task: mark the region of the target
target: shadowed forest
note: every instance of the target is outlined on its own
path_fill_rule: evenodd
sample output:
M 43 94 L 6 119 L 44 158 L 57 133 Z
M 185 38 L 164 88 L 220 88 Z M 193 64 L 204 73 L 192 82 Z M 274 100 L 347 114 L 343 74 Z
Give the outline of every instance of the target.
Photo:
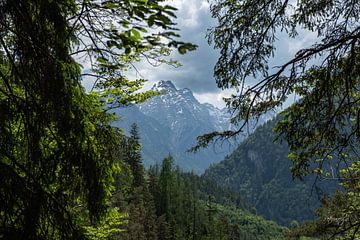
M 204 240 L 311 239 L 360 239 L 360 160 L 359 156 L 360 130 L 360 2 L 351 0 L 297 0 L 209 0 L 209 9 L 215 24 L 204 37 L 219 54 L 213 73 L 217 88 L 233 93 L 224 99 L 226 111 L 197 102 L 190 89 L 176 89 L 170 81 L 158 83 L 159 88 L 145 89 L 147 78 L 139 73 L 138 62 L 153 68 L 163 65 L 182 67 L 174 57 L 196 52 L 198 46 L 186 40 L 177 27 L 177 10 L 172 1 L 154 0 L 0 0 L 0 239 L 8 240 L 15 239 L 33 240 L 62 239 Z M 275 54 L 279 33 L 294 40 L 305 31 L 313 33 L 318 37 L 279 66 L 272 66 L 270 60 Z M 169 102 L 176 97 L 188 107 L 176 108 L 174 121 L 159 107 L 162 100 Z M 218 159 L 208 152 L 196 155 L 215 145 L 229 144 L 232 152 Z M 181 128 L 182 132 L 173 139 L 169 134 Z M 141 126 L 129 121 L 130 117 L 143 122 Z M 194 118 L 185 117 L 184 109 Z M 180 165 L 185 161 L 187 170 Z M 169 110 L 175 105 L 165 105 Z M 161 91 L 166 84 L 170 88 Z M 121 127 L 121 120 L 127 128 Z

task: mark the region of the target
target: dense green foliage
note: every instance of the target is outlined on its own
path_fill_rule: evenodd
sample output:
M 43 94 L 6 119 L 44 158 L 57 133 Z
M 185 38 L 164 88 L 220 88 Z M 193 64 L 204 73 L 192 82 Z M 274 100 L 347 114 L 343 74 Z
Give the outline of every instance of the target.
M 140 187 L 136 187 L 135 176 L 139 171 L 130 166 L 135 162 L 129 163 L 130 173 L 132 175 L 131 192 L 121 192 L 122 197 L 118 196 L 114 198 L 113 203 L 121 207 L 129 214 L 127 223 L 122 226 L 124 231 L 113 235 L 114 239 L 159 239 L 225 239 L 284 239 L 287 229 L 279 226 L 274 222 L 268 221 L 248 211 L 244 201 L 235 193 L 219 187 L 215 184 L 192 173 L 184 173 L 178 168 L 174 168 L 172 164 L 172 157 L 165 158 L 161 166 L 154 166 L 147 172 L 143 172 L 142 178 L 147 180 Z
M 291 226 L 295 221 L 300 222 L 314 218 L 314 210 L 319 206 L 322 193 L 329 193 L 336 189 L 336 185 L 332 186 L 327 182 L 317 182 L 315 186 L 312 179 L 306 179 L 306 181 L 294 180 L 291 174 L 290 170 L 292 163 L 288 157 L 289 149 L 288 145 L 283 141 L 274 142 L 276 135 L 272 130 L 275 124 L 275 120 L 271 120 L 262 126 L 258 127 L 232 154 L 228 156 L 221 162 L 212 166 L 205 172 L 204 177 L 217 182 L 217 184 L 231 189 L 240 193 L 256 210 L 260 214 L 283 225 Z
M 294 164 L 292 170 L 294 176 L 301 178 L 309 174 L 336 184 L 339 179 L 344 187 L 342 197 L 345 201 L 333 198 L 339 205 L 335 212 L 329 201 L 320 212 L 318 234 L 347 239 L 358 239 L 360 226 L 359 189 L 359 159 L 358 155 L 360 130 L 359 80 L 360 76 L 359 66 L 360 48 L 360 6 L 358 1 L 345 1 L 325 0 L 313 1 L 263 0 L 259 1 L 247 0 L 242 1 L 232 0 L 213 0 L 211 8 L 212 16 L 217 19 L 218 25 L 209 32 L 210 39 L 221 53 L 215 68 L 215 78 L 220 88 L 234 88 L 238 90 L 236 94 L 227 99 L 227 104 L 234 112 L 232 123 L 240 123 L 238 131 L 208 134 L 199 138 L 199 146 L 204 146 L 218 137 L 222 138 L 236 135 L 242 131 L 249 120 L 278 107 L 283 105 L 289 96 L 298 95 L 300 100 L 284 111 L 282 120 L 276 128 L 277 132 L 283 135 L 290 147 L 290 157 Z M 294 56 L 275 68 L 269 65 L 269 61 L 274 55 L 279 32 L 295 39 L 299 29 L 317 34 L 317 40 L 311 45 L 298 50 Z
M 174 47 L 181 54 L 194 49 L 194 45 L 178 41 L 173 21 L 175 8 L 165 4 L 163 0 L 112 0 L 108 1 L 86 0 L 1 0 L 0 6 L 0 239 L 240 239 L 283 239 L 286 230 L 249 212 L 241 198 L 227 190 L 220 190 L 211 182 L 173 168 L 171 157 L 165 159 L 162 165 L 145 172 L 141 162 L 139 136 L 135 125 L 129 138 L 111 124 L 115 117 L 107 112 L 112 108 L 144 101 L 155 92 L 139 92 L 145 79 L 128 79 L 125 72 L 132 67 L 132 63 L 144 58 L 152 65 L 177 63 L 166 58 Z M 355 1 L 299 1 L 296 9 L 290 9 L 289 1 L 251 1 L 219 0 L 213 5 L 212 12 L 221 25 L 213 30 L 214 47 L 221 48 L 221 57 L 214 72 L 220 87 L 240 87 L 241 93 L 226 101 L 235 111 L 233 122 L 246 121 L 282 104 L 288 95 L 294 92 L 303 98 L 283 113 L 283 119 L 277 128 L 288 141 L 294 163 L 293 174 L 300 177 L 313 172 L 322 178 L 340 178 L 345 191 L 331 199 L 324 200 L 324 205 L 318 212 L 319 220 L 305 229 L 293 230 L 293 236 L 310 235 L 339 236 L 350 239 L 358 239 L 360 226 L 358 138 L 360 134 L 359 79 L 359 4 Z M 319 32 L 322 42 L 298 53 L 294 58 L 273 75 L 267 75 L 267 59 L 274 50 L 275 31 L 279 28 L 286 29 L 294 37 L 297 25 Z M 283 178 L 275 178 L 274 185 L 266 185 L 264 190 L 276 196 L 275 210 L 294 199 L 276 191 Z M 311 58 L 321 53 L 326 55 L 323 65 L 309 69 L 304 67 Z M 264 78 L 259 84 L 244 89 L 245 78 L 261 73 Z M 226 132 L 210 134 L 201 139 L 200 146 L 208 143 L 212 137 L 233 135 L 237 133 Z M 85 92 L 80 81 L 93 81 L 91 92 Z M 303 201 L 298 197 L 298 206 L 287 206 L 296 214 Z M 274 159 L 281 157 L 283 152 L 272 152 Z M 84 70 L 80 63 L 90 62 L 90 67 Z M 278 174 L 276 170 L 264 174 L 264 183 L 269 174 Z M 328 171 L 337 166 L 336 176 Z M 243 172 L 240 177 L 252 177 Z M 250 166 L 246 171 L 257 169 Z
M 158 62 L 167 62 L 164 58 L 174 46 L 181 53 L 194 49 L 194 45 L 174 40 L 178 37 L 173 26 L 174 8 L 159 1 L 120 0 L 116 1 L 68 0 L 16 0 L 0 0 L 0 187 L 0 239 L 81 239 L 99 234 L 106 237 L 109 233 L 107 221 L 120 220 L 121 216 L 116 209 L 108 211 L 109 202 L 113 189 L 113 175 L 119 171 L 118 163 L 123 155 L 121 145 L 123 137 L 120 131 L 110 125 L 114 117 L 106 112 L 110 107 L 143 101 L 153 93 L 136 93 L 145 80 L 139 79 L 133 81 L 126 78 L 124 72 L 132 62 L 143 56 Z M 85 76 L 95 77 L 94 92 L 87 94 L 81 84 Z M 73 57 L 77 59 L 84 57 L 92 64 L 86 73 L 81 73 L 81 65 L 76 62 Z M 153 28 L 158 29 L 158 33 L 150 33 Z

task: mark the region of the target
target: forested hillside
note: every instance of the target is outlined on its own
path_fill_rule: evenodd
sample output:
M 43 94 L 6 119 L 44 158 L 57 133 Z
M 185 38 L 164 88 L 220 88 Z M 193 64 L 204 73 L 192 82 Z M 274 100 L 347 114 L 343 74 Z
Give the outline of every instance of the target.
M 360 1 L 354 0 L 208 0 L 181 0 L 188 18 L 179 25 L 176 21 L 180 0 L 0 0 L 0 240 L 254 240 L 281 239 L 301 240 L 314 237 L 318 239 L 360 240 Z M 143 88 L 148 79 L 154 82 L 164 78 L 148 70 L 155 68 L 165 71 L 164 66 L 181 67 L 180 63 L 175 59 L 199 47 L 180 38 L 180 33 L 196 41 L 200 34 L 205 27 L 208 43 L 216 50 L 205 56 L 218 58 L 212 75 L 207 75 L 213 59 L 202 59 L 196 56 L 188 63 L 190 76 L 180 75 L 190 85 L 197 86 L 197 94 L 208 101 L 223 99 L 227 109 L 220 110 L 208 104 L 200 104 L 188 88 L 178 89 L 170 82 L 160 82 L 148 91 Z M 212 144 L 247 136 L 254 120 L 266 119 L 267 113 L 284 109 L 278 119 L 264 124 L 223 161 L 210 167 L 203 176 L 185 172 L 175 165 L 185 160 L 184 167 L 200 172 L 219 158 L 205 149 Z M 148 169 L 143 166 L 141 139 L 137 125 L 130 126 L 137 117 L 144 136 L 144 154 Z M 183 158 L 183 153 L 190 148 L 203 156 Z M 202 81 L 213 77 L 216 83 L 213 87 Z M 331 193 L 337 188 L 337 193 L 319 200 L 323 193 Z M 175 76 L 172 71 L 167 71 L 165 80 Z M 127 123 L 119 126 L 120 117 Z M 280 142 L 272 142 L 278 135 Z M 214 20 L 206 19 L 210 13 Z
M 134 125 L 131 137 L 125 142 L 124 147 L 131 157 L 126 159 L 124 167 L 127 171 L 118 176 L 116 183 L 118 187 L 117 192 L 113 197 L 112 204 L 129 215 L 123 219 L 125 223 L 120 227 L 124 231 L 111 235 L 117 239 L 132 239 L 136 240 L 147 239 L 221 239 L 225 240 L 280 239 L 285 239 L 287 229 L 278 225 L 274 222 L 266 220 L 252 212 L 240 195 L 217 185 L 192 173 L 186 173 L 173 165 L 173 158 L 169 156 L 163 160 L 161 165 L 156 165 L 146 171 L 141 164 L 141 158 L 139 154 L 138 142 L 137 131 Z
M 271 110 L 283 108 L 282 117 L 276 127 L 276 132 L 286 140 L 289 146 L 289 157 L 292 162 L 291 172 L 294 178 L 312 178 L 325 179 L 333 185 L 340 183 L 342 187 L 341 192 L 323 201 L 321 210 L 317 211 L 317 219 L 313 224 L 309 224 L 303 234 L 322 237 L 326 239 L 360 239 L 360 165 L 359 154 L 360 130 L 360 97 L 359 93 L 360 67 L 360 1 L 346 1 L 321 0 L 317 1 L 243 0 L 211 0 L 210 9 L 217 25 L 209 30 L 208 39 L 220 53 L 214 68 L 214 76 L 219 88 L 232 90 L 237 93 L 226 99 L 227 106 L 233 111 L 232 123 L 239 123 L 239 129 L 231 132 L 216 132 L 199 137 L 199 146 L 204 146 L 216 140 L 235 136 L 242 132 L 246 126 L 242 124 Z M 277 164 L 276 158 L 281 159 L 281 149 L 268 143 L 273 139 L 263 139 L 262 145 L 251 142 L 243 153 L 241 159 L 233 158 L 234 162 L 238 162 L 257 172 L 261 172 L 260 155 L 254 151 L 260 150 L 262 156 L 270 155 L 275 169 L 288 168 L 287 164 Z M 286 185 L 276 174 L 276 170 L 269 175 L 264 173 L 259 180 L 279 199 L 274 199 L 289 210 L 294 209 L 296 214 L 298 206 L 303 204 L 303 195 L 296 189 L 288 195 L 277 192 L 279 188 L 269 189 L 279 182 Z M 255 190 L 257 196 L 251 196 L 253 203 L 259 205 L 265 195 Z M 235 178 L 245 185 L 240 176 L 228 174 L 224 171 L 229 179 Z M 250 175 L 249 182 L 255 189 L 259 189 L 252 181 Z M 224 168 L 235 174 L 232 168 Z M 276 203 L 269 201 L 271 205 L 276 207 Z M 290 100 L 292 106 L 286 107 Z M 263 146 L 268 146 L 265 153 Z M 272 215 L 269 208 L 267 214 Z
M 293 178 L 291 174 L 291 170 L 292 163 L 288 156 L 289 152 L 289 148 L 285 141 L 278 139 L 275 143 L 276 135 L 273 130 L 276 120 L 272 120 L 259 127 L 232 153 L 221 162 L 210 167 L 203 176 L 205 178 L 215 182 L 219 185 L 224 186 L 236 191 L 252 205 L 257 211 L 260 214 L 283 225 L 289 225 L 294 221 L 302 222 L 314 218 L 314 210 L 320 206 L 320 200 L 323 194 L 333 192 L 336 187 L 337 183 L 325 181 L 326 182 L 317 181 L 315 184 L 315 178 L 307 178 L 303 181 Z

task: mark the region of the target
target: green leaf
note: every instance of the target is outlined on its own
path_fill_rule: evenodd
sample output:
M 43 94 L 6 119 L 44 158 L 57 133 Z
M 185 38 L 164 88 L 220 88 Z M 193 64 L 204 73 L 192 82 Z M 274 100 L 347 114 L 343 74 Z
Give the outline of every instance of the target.
M 131 32 L 134 37 L 138 40 L 142 39 L 141 38 L 141 34 L 140 34 L 138 30 L 137 32 L 137 30 L 133 28 L 132 30 L 131 28 Z
M 102 57 L 98 57 L 97 60 L 98 62 L 104 64 L 108 62 L 108 58 L 107 60 L 106 58 L 101 56 Z
M 178 52 L 183 55 L 186 54 L 187 50 L 188 49 L 184 46 L 180 46 L 179 48 L 178 46 Z
M 148 26 L 151 27 L 154 25 L 155 20 L 156 16 L 155 15 L 151 15 L 148 20 Z

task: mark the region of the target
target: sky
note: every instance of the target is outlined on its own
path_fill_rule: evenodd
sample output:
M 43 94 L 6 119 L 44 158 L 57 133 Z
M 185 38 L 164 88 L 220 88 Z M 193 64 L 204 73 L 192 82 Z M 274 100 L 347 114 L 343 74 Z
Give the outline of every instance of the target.
M 189 52 L 183 56 L 175 52 L 172 57 L 180 62 L 182 66 L 178 68 L 164 65 L 154 69 L 149 66 L 143 65 L 139 68 L 141 74 L 149 80 L 147 86 L 152 86 L 154 82 L 161 80 L 171 80 L 177 88 L 189 88 L 194 94 L 197 99 L 202 103 L 207 102 L 219 107 L 224 107 L 222 97 L 229 95 L 230 90 L 224 92 L 219 90 L 213 77 L 213 69 L 218 57 L 218 52 L 209 45 L 206 36 L 207 30 L 216 24 L 215 20 L 211 18 L 210 10 L 210 6 L 207 0 L 172 0 L 167 3 L 178 8 L 176 21 L 180 30 L 181 40 L 198 45 L 197 51 Z
M 146 64 L 141 64 L 137 67 L 141 75 L 149 80 L 146 86 L 148 88 L 156 82 L 160 80 L 171 80 L 177 88 L 188 88 L 192 90 L 196 98 L 202 103 L 207 102 L 212 104 L 220 108 L 225 106 L 222 98 L 231 94 L 231 90 L 220 90 L 217 86 L 213 76 L 213 69 L 219 55 L 218 51 L 209 46 L 206 35 L 208 29 L 216 25 L 216 20 L 211 18 L 209 2 L 206 0 L 169 0 L 169 4 L 178 8 L 177 15 L 177 26 L 184 41 L 191 42 L 198 45 L 198 50 L 182 55 L 174 53 L 172 57 L 180 61 L 183 67 L 177 68 L 164 65 L 154 68 Z M 314 33 L 299 30 L 299 36 L 295 39 L 290 39 L 284 34 L 279 34 L 276 45 L 277 49 L 274 58 L 270 60 L 270 66 L 276 66 L 286 62 L 301 48 L 311 46 L 317 38 Z
M 144 61 L 136 65 L 138 73 L 136 77 L 141 77 L 149 80 L 144 89 L 149 89 L 156 82 L 163 80 L 169 80 L 173 82 L 177 88 L 188 88 L 193 92 L 195 97 L 202 103 L 207 102 L 221 108 L 225 105 L 222 98 L 230 95 L 232 90 L 222 90 L 217 87 L 213 74 L 213 69 L 219 55 L 218 51 L 213 49 L 208 43 L 206 36 L 208 29 L 216 25 L 216 20 L 211 18 L 209 0 L 168 0 L 168 4 L 178 8 L 176 21 L 180 30 L 181 40 L 186 42 L 190 42 L 198 45 L 198 49 L 181 56 L 175 50 L 171 56 L 182 64 L 182 67 L 176 68 L 164 64 L 155 68 L 151 66 Z M 277 66 L 288 61 L 301 48 L 311 46 L 317 39 L 314 33 L 299 30 L 299 36 L 295 39 L 290 39 L 284 34 L 279 34 L 276 45 L 277 49 L 274 58 L 270 60 L 270 66 Z

